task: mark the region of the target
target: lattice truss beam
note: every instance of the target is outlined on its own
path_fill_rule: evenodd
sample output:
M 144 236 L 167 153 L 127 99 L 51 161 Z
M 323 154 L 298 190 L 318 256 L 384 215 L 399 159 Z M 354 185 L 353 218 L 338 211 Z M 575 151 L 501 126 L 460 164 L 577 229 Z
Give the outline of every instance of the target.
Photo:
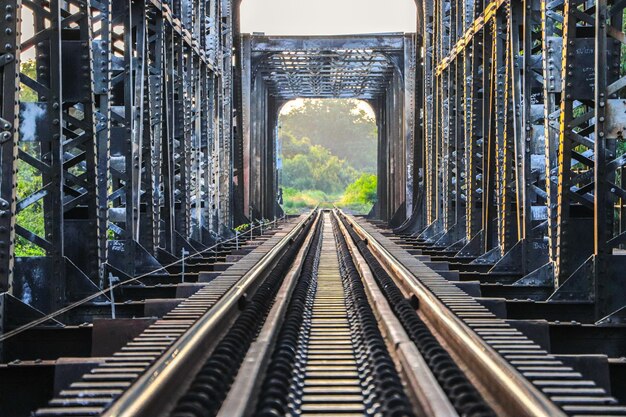
M 367 36 L 352 36 L 345 39 L 339 38 L 292 37 L 288 38 L 256 36 L 252 36 L 252 49 L 255 74 L 260 74 L 268 85 L 271 96 L 286 100 L 297 98 L 347 98 L 376 99 L 384 94 L 394 75 L 394 68 L 401 64 L 400 54 L 403 49 L 403 35 Z
M 414 224 L 426 224 L 420 235 L 462 257 L 478 257 L 475 263 L 496 263 L 491 272 L 519 274 L 519 285 L 537 284 L 554 285 L 555 292 L 550 299 L 596 301 L 598 319 L 626 305 L 624 293 L 623 257 L 619 255 L 626 241 L 625 207 L 626 190 L 625 167 L 626 92 L 624 13 L 626 3 L 619 1 L 541 0 L 440 0 L 420 5 L 423 30 L 423 163 L 422 207 Z
M 233 22 L 232 7 L 228 0 L 144 0 L 30 0 L 22 1 L 9 0 L 2 3 L 0 78 L 2 82 L 0 139 L 2 177 L 0 187 L 0 291 L 8 291 L 46 312 L 108 283 L 108 273 L 135 275 L 171 261 L 183 251 L 206 248 L 230 222 L 231 182 L 222 175 L 230 172 Z M 14 257 L 16 243 L 22 256 Z

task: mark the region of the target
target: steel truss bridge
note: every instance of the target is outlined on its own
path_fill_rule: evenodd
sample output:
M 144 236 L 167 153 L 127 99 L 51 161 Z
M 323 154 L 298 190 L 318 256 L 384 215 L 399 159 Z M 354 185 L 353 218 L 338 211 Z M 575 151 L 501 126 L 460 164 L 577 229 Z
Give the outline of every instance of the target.
M 240 33 L 239 0 L 1 0 L 0 17 L 0 360 L 12 356 L 2 351 L 10 336 L 43 326 L 76 326 L 107 314 L 115 303 L 110 287 L 165 270 L 177 274 L 187 255 L 213 253 L 216 261 L 223 255 L 217 247 L 240 237 L 232 230 L 242 224 L 264 225 L 282 218 L 277 167 L 278 117 L 281 107 L 294 98 L 352 98 L 366 100 L 375 111 L 378 128 L 378 200 L 370 216 L 407 240 L 414 250 L 473 274 L 483 290 L 502 299 L 527 298 L 534 319 L 562 317 L 554 311 L 583 311 L 593 326 L 623 326 L 626 320 L 626 2 L 619 0 L 416 0 L 418 19 L 414 34 L 392 33 L 345 36 L 272 36 Z

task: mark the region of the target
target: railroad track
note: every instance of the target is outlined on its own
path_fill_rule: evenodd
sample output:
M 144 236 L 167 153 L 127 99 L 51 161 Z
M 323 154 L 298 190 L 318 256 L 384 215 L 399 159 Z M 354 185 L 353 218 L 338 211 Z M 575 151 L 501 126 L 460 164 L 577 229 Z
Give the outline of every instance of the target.
M 353 266 L 348 264 L 348 254 L 344 245 L 338 245 L 329 214 L 324 214 L 318 246 L 321 250 L 317 267 L 300 279 L 298 295 L 291 301 L 285 324 L 280 331 L 278 348 L 274 353 L 263 383 L 256 411 L 256 415 L 304 415 L 327 416 L 338 415 L 359 416 L 378 413 L 382 415 L 412 415 L 411 407 L 368 302 L 363 287 Z M 291 368 L 290 378 L 284 376 L 285 363 Z M 315 263 L 316 253 L 312 252 L 309 261 Z
M 461 416 L 491 416 L 626 415 L 626 409 L 601 387 L 549 353 L 512 324 L 500 318 L 456 284 L 408 252 L 424 242 L 396 237 L 372 224 L 335 212 L 314 212 L 275 235 L 190 298 L 109 359 L 56 396 L 37 416 L 80 415 L 134 416 L 279 416 L 283 415 L 348 416 L 410 416 L 414 415 Z
M 277 232 L 234 265 L 209 282 L 201 289 L 190 296 L 162 318 L 151 325 L 119 351 L 61 392 L 44 408 L 37 411 L 36 415 L 100 415 L 106 411 L 113 412 L 117 406 L 133 416 L 134 409 L 126 406 L 130 403 L 138 406 L 135 396 L 142 397 L 143 393 L 158 384 L 160 378 L 184 377 L 197 360 L 197 355 L 211 344 L 215 337 L 221 334 L 236 316 L 239 305 L 244 302 L 248 291 L 255 291 L 264 279 L 288 253 L 293 240 L 302 236 L 305 229 L 310 226 L 311 216 L 303 216 L 297 224 L 290 224 Z M 152 405 L 148 401 L 141 406 Z M 172 367 L 173 363 L 183 365 Z

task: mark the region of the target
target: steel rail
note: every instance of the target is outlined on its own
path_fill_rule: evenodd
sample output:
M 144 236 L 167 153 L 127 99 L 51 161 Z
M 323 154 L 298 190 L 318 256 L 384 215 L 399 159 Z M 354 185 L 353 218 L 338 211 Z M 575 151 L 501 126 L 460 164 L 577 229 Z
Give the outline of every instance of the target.
M 350 236 L 344 224 L 339 220 L 337 212 L 333 211 L 333 215 L 338 219 L 338 227 L 343 236 L 363 282 L 371 306 L 375 309 L 379 325 L 386 336 L 390 350 L 395 352 L 396 357 L 400 365 L 401 373 L 408 387 L 412 400 L 418 407 L 419 415 L 426 417 L 458 417 L 458 414 L 433 374 L 425 360 L 407 334 L 374 279 L 372 272 Z
M 305 227 L 311 221 L 315 210 L 303 219 L 246 274 L 242 278 L 239 284 L 229 290 L 220 301 L 191 327 L 138 379 L 102 415 L 110 417 L 115 416 L 134 417 L 159 415 L 167 403 L 171 401 L 171 395 L 172 390 L 183 385 L 185 377 L 189 375 L 198 361 L 197 358 L 207 353 L 207 341 L 228 322 L 228 316 L 236 310 L 240 301 L 252 287 L 282 255 L 295 238 Z
M 420 303 L 420 309 L 434 326 L 434 330 L 443 337 L 454 352 L 463 359 L 465 366 L 483 382 L 483 387 L 488 390 L 492 398 L 496 398 L 510 410 L 510 415 L 519 416 L 541 416 L 546 417 L 565 416 L 562 410 L 537 389 L 500 355 L 488 345 L 431 292 L 407 268 L 351 217 L 339 210 L 340 215 L 345 218 L 357 234 L 366 241 L 368 246 L 374 255 L 388 270 L 395 279 L 403 282 L 418 299 Z
M 291 267 L 287 273 L 271 310 L 256 340 L 252 344 L 240 368 L 228 394 L 219 411 L 217 417 L 244 417 L 250 414 L 255 405 L 250 401 L 241 401 L 245 398 L 253 398 L 260 388 L 257 383 L 260 377 L 264 373 L 271 356 L 271 351 L 278 337 L 278 333 L 286 312 L 291 296 L 296 285 L 309 249 L 313 243 L 317 223 L 321 221 L 322 212 L 319 211 L 309 234 L 302 246 Z
M 322 230 L 320 230 L 318 252 L 313 254 L 315 266 L 311 262 L 311 255 L 307 260 L 306 273 L 299 277 L 294 299 L 290 299 L 284 325 L 271 329 L 278 332 L 278 340 L 271 354 L 272 358 L 262 379 L 257 381 L 262 389 L 247 402 L 257 402 L 255 415 L 337 415 L 341 414 L 360 415 L 376 414 L 413 416 L 412 407 L 407 397 L 391 356 L 387 350 L 374 313 L 348 251 L 333 223 L 331 213 L 324 213 Z M 221 409 L 223 417 L 234 415 L 231 410 Z M 254 375 L 245 374 L 244 378 L 254 378 Z M 240 395 L 238 399 L 251 397 Z

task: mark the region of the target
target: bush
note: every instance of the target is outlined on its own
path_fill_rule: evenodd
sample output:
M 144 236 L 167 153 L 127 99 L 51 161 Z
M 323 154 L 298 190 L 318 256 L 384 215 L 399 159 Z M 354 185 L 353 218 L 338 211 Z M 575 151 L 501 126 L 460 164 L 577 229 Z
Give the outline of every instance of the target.
M 282 172 L 284 185 L 301 191 L 308 190 L 320 190 L 326 193 L 335 194 L 340 192 L 357 177 L 357 172 L 348 164 L 343 160 L 334 155 L 327 149 L 318 145 L 308 147 L 305 153 L 296 154 L 289 158 L 284 159 Z
M 290 215 L 302 213 L 318 206 L 321 208 L 332 208 L 336 202 L 340 199 L 340 196 L 335 194 L 328 194 L 319 190 L 305 190 L 301 191 L 290 187 L 283 187 L 283 208 L 286 214 Z
M 342 201 L 343 204 L 375 204 L 377 197 L 377 176 L 372 174 L 362 174 L 358 179 L 346 188 Z
M 338 204 L 340 206 L 356 214 L 367 214 L 371 210 L 377 199 L 377 176 L 370 174 L 362 174 L 358 179 L 347 187 L 343 196 Z

